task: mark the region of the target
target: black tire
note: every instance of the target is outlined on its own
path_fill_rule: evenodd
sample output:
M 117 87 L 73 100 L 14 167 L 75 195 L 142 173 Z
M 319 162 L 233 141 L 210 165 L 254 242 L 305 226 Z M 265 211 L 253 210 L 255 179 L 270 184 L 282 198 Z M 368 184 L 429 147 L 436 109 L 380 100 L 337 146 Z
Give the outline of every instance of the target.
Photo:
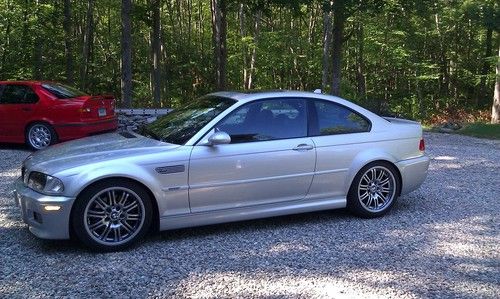
M 72 212 L 71 219 L 71 223 L 74 234 L 83 244 L 94 250 L 107 252 L 123 250 L 129 247 L 144 237 L 149 230 L 152 220 L 152 199 L 143 187 L 137 183 L 123 179 L 111 179 L 98 182 L 85 189 L 76 199 Z M 138 207 L 131 207 L 135 202 Z
M 31 124 L 26 128 L 25 137 L 25 142 L 27 146 L 34 150 L 39 150 L 47 147 L 58 142 L 58 138 L 57 134 L 51 125 L 47 123 L 43 122 L 36 122 Z
M 374 218 L 382 216 L 391 210 L 397 199 L 400 193 L 401 183 L 398 173 L 394 165 L 388 162 L 382 161 L 375 161 L 364 166 L 356 175 L 350 187 L 347 198 L 347 208 L 355 215 L 364 218 Z M 389 187 L 380 187 L 380 185 L 375 178 L 372 186 L 369 182 L 372 178 L 372 169 L 376 169 L 380 173 L 376 177 L 386 171 L 386 175 L 379 182 L 384 182 L 386 177 L 393 185 Z M 388 199 L 382 202 L 383 197 Z M 363 182 L 360 186 L 361 180 Z M 365 182 L 367 187 L 365 188 Z M 384 190 L 389 189 L 389 191 Z

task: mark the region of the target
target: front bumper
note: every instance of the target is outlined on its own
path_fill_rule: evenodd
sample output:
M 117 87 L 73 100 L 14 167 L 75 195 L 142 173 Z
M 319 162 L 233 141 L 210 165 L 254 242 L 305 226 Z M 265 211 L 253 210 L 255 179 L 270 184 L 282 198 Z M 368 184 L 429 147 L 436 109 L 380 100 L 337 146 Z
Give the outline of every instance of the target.
M 25 186 L 21 178 L 15 181 L 14 197 L 16 205 L 20 206 L 22 219 L 28 226 L 30 231 L 39 238 L 48 239 L 69 239 L 69 225 L 71 208 L 75 198 L 56 196 L 50 196 L 38 193 Z M 57 211 L 47 211 L 43 208 L 49 205 L 54 206 L 56 205 L 62 207 Z
M 400 171 L 402 179 L 402 186 L 401 195 L 407 194 L 416 189 L 422 184 L 427 176 L 430 159 L 428 156 L 425 155 L 420 157 L 401 161 L 396 163 L 396 164 Z

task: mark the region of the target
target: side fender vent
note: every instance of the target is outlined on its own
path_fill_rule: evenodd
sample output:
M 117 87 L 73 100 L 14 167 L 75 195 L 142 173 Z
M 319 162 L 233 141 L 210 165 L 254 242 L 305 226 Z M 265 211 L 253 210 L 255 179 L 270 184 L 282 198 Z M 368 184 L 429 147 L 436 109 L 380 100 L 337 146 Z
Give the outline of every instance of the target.
M 185 171 L 185 165 L 172 165 L 174 166 L 169 166 L 159 167 L 155 168 L 156 172 L 160 173 L 161 174 L 167 174 L 180 173 Z

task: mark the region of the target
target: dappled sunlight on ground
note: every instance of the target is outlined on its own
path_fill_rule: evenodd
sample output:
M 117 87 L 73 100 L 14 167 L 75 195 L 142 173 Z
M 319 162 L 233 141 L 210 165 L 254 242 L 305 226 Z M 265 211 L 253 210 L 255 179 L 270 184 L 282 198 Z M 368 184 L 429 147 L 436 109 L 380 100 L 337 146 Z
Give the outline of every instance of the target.
M 375 219 L 359 219 L 342 210 L 330 211 L 171 231 L 153 235 L 137 246 L 125 252 L 102 254 L 89 252 L 73 241 L 43 241 L 34 237 L 20 220 L 19 212 L 9 192 L 15 178 L 20 175 L 20 163 L 30 152 L 15 150 L 0 150 L 8 161 L 0 171 L 0 273 L 0 297 L 105 297 L 111 294 L 134 297 L 191 298 L 360 298 L 500 298 L 500 183 L 500 142 L 484 140 L 455 135 L 425 134 L 428 151 L 432 159 L 428 178 L 419 190 L 401 197 L 388 215 Z

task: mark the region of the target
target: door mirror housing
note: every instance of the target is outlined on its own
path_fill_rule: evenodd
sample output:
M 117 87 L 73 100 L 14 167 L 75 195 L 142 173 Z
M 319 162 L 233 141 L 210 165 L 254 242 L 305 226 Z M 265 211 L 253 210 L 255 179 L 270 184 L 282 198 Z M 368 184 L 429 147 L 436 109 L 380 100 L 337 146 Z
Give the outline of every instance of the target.
M 225 132 L 221 131 L 219 131 L 214 133 L 208 138 L 208 142 L 207 145 L 212 145 L 227 144 L 231 143 L 231 139 L 230 135 Z

